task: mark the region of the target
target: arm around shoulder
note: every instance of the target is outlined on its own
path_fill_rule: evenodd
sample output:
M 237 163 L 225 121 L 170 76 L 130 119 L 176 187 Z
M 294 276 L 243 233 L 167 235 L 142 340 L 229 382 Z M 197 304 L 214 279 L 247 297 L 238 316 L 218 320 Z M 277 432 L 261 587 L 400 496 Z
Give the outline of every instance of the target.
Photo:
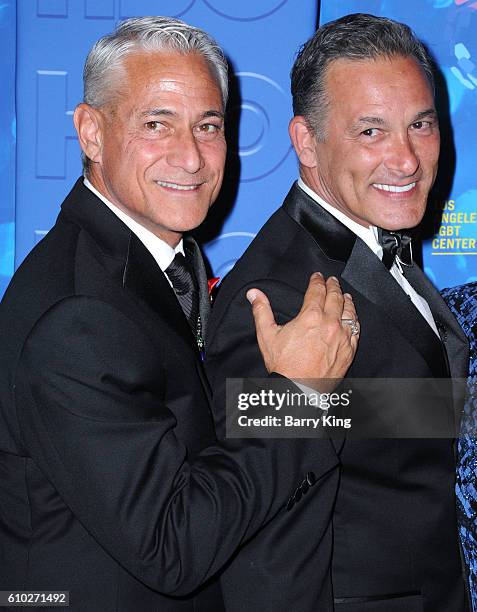
M 113 306 L 93 298 L 80 296 L 66 299 L 52 307 L 37 323 L 27 339 L 18 366 L 15 384 L 16 408 L 25 446 L 33 459 L 53 484 L 74 515 L 106 550 L 135 576 L 153 588 L 168 594 L 181 595 L 192 591 L 224 565 L 239 545 L 254 533 L 283 507 L 290 493 L 312 467 L 312 447 L 278 443 L 272 440 L 232 440 L 205 449 L 189 464 L 184 446 L 175 435 L 176 419 L 162 399 L 161 356 L 137 324 Z

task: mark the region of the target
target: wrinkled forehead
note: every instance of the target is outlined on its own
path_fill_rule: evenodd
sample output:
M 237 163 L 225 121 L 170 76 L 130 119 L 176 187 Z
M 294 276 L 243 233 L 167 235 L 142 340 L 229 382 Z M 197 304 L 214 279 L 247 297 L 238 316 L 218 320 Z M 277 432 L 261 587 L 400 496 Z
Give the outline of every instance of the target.
M 152 86 L 158 80 L 176 80 L 181 79 L 189 81 L 191 85 L 196 84 L 200 81 L 208 88 L 216 90 L 222 98 L 221 86 L 218 74 L 212 63 L 202 54 L 198 51 L 193 50 L 184 52 L 166 48 L 152 51 L 141 49 L 134 50 L 123 57 L 119 67 L 118 78 L 115 79 L 117 87 L 130 87 L 134 85 L 144 87 Z
M 110 92 L 109 101 L 112 107 L 131 105 L 135 107 L 150 103 L 154 98 L 160 98 L 168 93 L 172 94 L 176 91 L 183 94 L 187 94 L 191 99 L 198 97 L 216 100 L 216 105 L 222 107 L 222 94 L 218 80 L 213 69 L 200 53 L 196 52 L 158 51 L 141 51 L 130 52 L 124 57 L 118 69 L 113 75 L 108 84 Z
M 413 56 L 393 55 L 381 55 L 376 57 L 351 59 L 345 57 L 334 59 L 327 63 L 323 75 L 326 92 L 331 97 L 339 92 L 351 96 L 362 91 L 371 80 L 382 86 L 389 84 L 409 85 L 418 82 L 422 88 L 428 89 L 433 97 L 433 87 L 426 73 L 420 63 Z M 340 87 L 344 88 L 347 92 L 342 92 Z
M 394 56 L 369 59 L 338 59 L 330 62 L 326 70 L 324 84 L 328 108 L 338 112 L 348 112 L 354 109 L 358 112 L 361 107 L 382 108 L 383 112 L 396 110 L 404 111 L 409 108 L 409 112 L 417 112 L 434 106 L 434 97 L 431 85 L 422 67 L 413 57 Z

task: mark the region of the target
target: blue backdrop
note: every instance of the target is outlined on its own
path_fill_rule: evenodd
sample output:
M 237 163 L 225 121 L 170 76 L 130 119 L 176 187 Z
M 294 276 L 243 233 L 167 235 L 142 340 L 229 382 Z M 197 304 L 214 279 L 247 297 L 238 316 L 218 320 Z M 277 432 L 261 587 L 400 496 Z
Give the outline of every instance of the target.
M 296 173 L 296 163 L 289 144 L 287 126 L 290 115 L 289 72 L 297 46 L 314 32 L 317 20 L 316 0 L 177 0 L 32 0 L 18 3 L 16 59 L 17 75 L 17 114 L 18 132 L 17 155 L 15 267 L 19 265 L 25 256 L 53 224 L 62 200 L 81 171 L 79 148 L 72 122 L 72 111 L 82 97 L 82 67 L 88 50 L 97 38 L 113 29 L 117 20 L 136 15 L 159 14 L 177 16 L 209 31 L 222 45 L 236 73 L 229 110 L 229 135 L 230 151 L 223 193 L 200 237 L 209 243 L 207 250 L 214 272 L 222 276 L 246 248 L 257 229 L 280 203 Z
M 15 78 L 16 20 L 15 3 L 10 0 L 0 3 L 0 80 L 2 87 L 0 114 L 0 298 L 3 293 L 13 272 L 14 264 L 15 183 Z
M 13 270 L 54 223 L 60 203 L 81 171 L 79 149 L 72 123 L 72 111 L 82 95 L 81 69 L 87 52 L 96 38 L 113 29 L 117 20 L 134 15 L 161 14 L 177 16 L 211 32 L 226 51 L 235 72 L 228 122 L 229 157 L 223 192 L 204 227 L 199 232 L 215 275 L 223 276 L 245 249 L 257 230 L 281 202 L 298 170 L 289 144 L 287 125 L 290 117 L 289 72 L 296 50 L 313 32 L 317 23 L 317 0 L 113 0 L 31 0 L 17 5 L 11 0 L 2 0 L 0 7 L 0 72 L 2 87 L 0 125 L 0 296 Z M 426 230 L 430 238 L 424 243 L 424 268 L 439 288 L 477 278 L 475 255 L 477 180 L 472 168 L 477 96 L 477 70 L 472 60 L 477 56 L 477 41 L 472 34 L 477 24 L 476 2 L 461 0 L 416 0 L 412 3 L 383 0 L 321 0 L 321 23 L 349 12 L 363 11 L 390 16 L 409 23 L 429 45 L 441 65 L 449 96 L 443 98 L 446 134 L 443 150 L 445 172 L 434 197 Z M 17 143 L 15 148 L 15 94 L 16 102 Z M 445 205 L 445 222 L 439 227 Z

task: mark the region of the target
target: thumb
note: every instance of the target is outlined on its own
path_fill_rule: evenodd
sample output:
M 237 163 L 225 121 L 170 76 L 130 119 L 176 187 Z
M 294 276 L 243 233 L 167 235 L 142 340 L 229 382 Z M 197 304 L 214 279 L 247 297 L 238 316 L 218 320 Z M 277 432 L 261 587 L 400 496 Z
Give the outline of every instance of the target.
M 264 344 L 270 336 L 277 326 L 275 320 L 268 298 L 263 292 L 254 288 L 247 291 L 246 296 L 252 307 L 252 312 L 254 319 L 258 343 L 263 353 Z

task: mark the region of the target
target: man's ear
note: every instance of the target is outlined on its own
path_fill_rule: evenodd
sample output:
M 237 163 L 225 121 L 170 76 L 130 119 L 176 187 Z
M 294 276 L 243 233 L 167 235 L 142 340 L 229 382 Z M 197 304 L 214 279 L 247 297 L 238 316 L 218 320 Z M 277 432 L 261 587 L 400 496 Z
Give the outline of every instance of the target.
M 315 151 L 316 141 L 314 133 L 310 128 L 306 119 L 302 116 L 299 115 L 292 118 L 289 125 L 289 135 L 298 158 L 301 165 L 307 167 L 312 168 L 317 166 L 316 149 Z
M 81 103 L 76 108 L 74 112 L 74 124 L 77 132 L 80 145 L 82 150 L 87 158 L 94 162 L 100 162 L 102 150 L 102 118 L 98 110 L 85 103 Z

